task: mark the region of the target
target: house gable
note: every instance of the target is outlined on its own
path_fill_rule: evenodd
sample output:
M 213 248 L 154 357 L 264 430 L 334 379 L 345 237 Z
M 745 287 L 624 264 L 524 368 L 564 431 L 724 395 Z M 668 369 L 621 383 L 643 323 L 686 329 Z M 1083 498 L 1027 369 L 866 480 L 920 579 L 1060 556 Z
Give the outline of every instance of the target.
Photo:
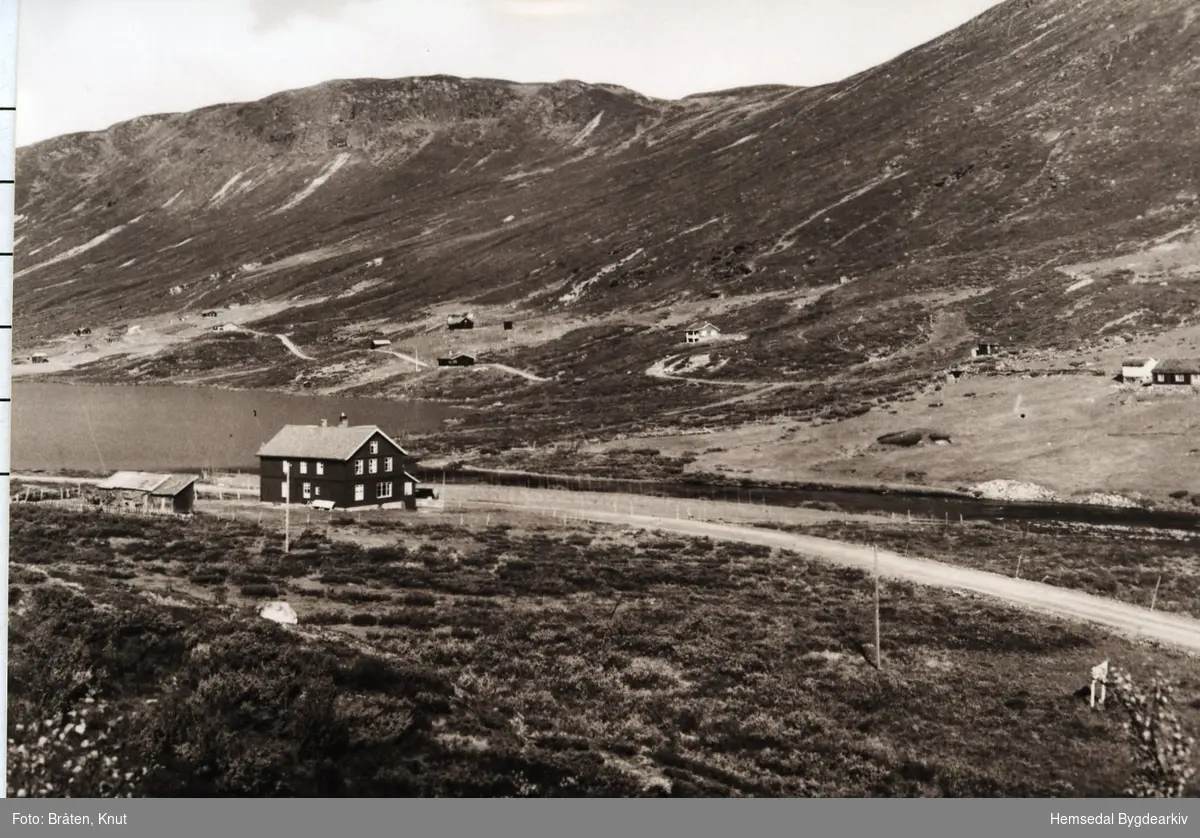
M 363 442 L 361 446 L 352 453 L 348 460 L 352 462 L 359 459 L 393 457 L 399 459 L 408 459 L 410 455 L 400 446 L 379 429 Z M 372 442 L 378 442 L 378 453 L 371 453 L 370 448 Z M 400 471 L 399 466 L 394 471 Z

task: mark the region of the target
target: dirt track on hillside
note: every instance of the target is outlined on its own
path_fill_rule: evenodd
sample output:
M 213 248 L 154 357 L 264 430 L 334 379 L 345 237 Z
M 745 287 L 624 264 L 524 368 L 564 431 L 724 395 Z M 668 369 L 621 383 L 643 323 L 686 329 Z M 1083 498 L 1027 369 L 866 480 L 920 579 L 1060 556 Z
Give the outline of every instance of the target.
M 1157 641 L 1200 654 L 1200 621 L 1143 608 L 1071 590 L 914 557 L 906 557 L 887 551 L 878 551 L 880 576 L 906 580 L 915 584 L 961 590 L 995 598 L 1061 618 L 1100 625 L 1125 636 Z M 830 562 L 870 570 L 875 557 L 871 548 L 815 537 L 683 517 L 675 518 L 600 508 L 574 499 L 570 493 L 537 492 L 537 503 L 548 513 L 566 514 L 579 519 L 766 546 L 794 551 Z M 490 501 L 499 507 L 528 508 L 527 504 L 503 500 Z M 701 504 L 689 504 L 699 511 Z
M 789 509 L 751 504 L 719 503 L 612 494 L 502 488 L 471 484 L 440 487 L 446 511 L 486 507 L 538 512 L 542 514 L 772 547 L 796 552 L 829 562 L 870 570 L 876 557 L 870 548 L 822 538 L 696 518 L 691 516 L 735 518 L 747 521 L 794 523 L 867 517 L 807 509 Z M 960 590 L 994 598 L 1061 618 L 1095 624 L 1129 637 L 1156 641 L 1200 655 L 1200 620 L 1150 610 L 1109 599 L 1062 588 L 881 550 L 878 554 L 880 576 L 903 580 L 922 585 Z M 89 483 L 94 481 L 35 475 L 13 477 L 51 483 Z M 211 495 L 217 487 L 197 486 Z M 240 496 L 236 490 L 225 489 L 223 493 Z M 661 514 L 637 514 L 637 509 Z M 673 508 L 677 517 L 668 517 Z

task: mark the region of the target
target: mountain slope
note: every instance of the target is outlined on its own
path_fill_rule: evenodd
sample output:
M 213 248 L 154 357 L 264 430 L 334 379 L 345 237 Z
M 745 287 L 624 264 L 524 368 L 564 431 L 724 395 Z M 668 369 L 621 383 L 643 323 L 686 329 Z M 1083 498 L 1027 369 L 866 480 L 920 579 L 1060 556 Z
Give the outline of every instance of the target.
M 444 77 L 334 82 L 249 103 L 137 119 L 98 133 L 62 137 L 18 150 L 17 346 L 48 346 L 86 316 L 94 326 L 169 319 L 228 304 L 268 303 L 254 329 L 288 334 L 320 360 L 245 377 L 247 385 L 323 386 L 330 376 L 361 382 L 361 393 L 410 391 L 459 397 L 526 399 L 564 417 L 585 415 L 596 397 L 615 397 L 606 425 L 632 423 L 656 403 L 695 408 L 694 421 L 737 418 L 743 402 L 704 413 L 703 406 L 732 395 L 639 373 L 679 347 L 678 327 L 689 317 L 710 317 L 747 338 L 712 349 L 713 378 L 780 384 L 752 407 L 809 409 L 897 392 L 954 361 L 984 332 L 1028 347 L 1067 347 L 1120 330 L 1159 331 L 1193 322 L 1200 307 L 1196 259 L 1169 256 L 1195 237 L 1200 204 L 1195 136 L 1200 110 L 1200 6 L 1183 0 L 1010 0 L 937 40 L 838 84 L 808 89 L 769 86 L 659 101 L 613 86 L 567 82 L 539 85 Z M 504 341 L 479 336 L 455 343 L 561 379 L 540 385 L 515 377 L 439 376 L 362 360 L 360 335 L 368 329 L 443 352 L 430 333 L 448 311 L 469 309 L 540 324 Z M 168 350 L 161 365 L 113 357 L 76 370 L 98 378 L 178 378 Z M 1056 271 L 1156 247 L 1168 255 L 1150 272 Z M 586 395 L 567 382 L 586 376 Z

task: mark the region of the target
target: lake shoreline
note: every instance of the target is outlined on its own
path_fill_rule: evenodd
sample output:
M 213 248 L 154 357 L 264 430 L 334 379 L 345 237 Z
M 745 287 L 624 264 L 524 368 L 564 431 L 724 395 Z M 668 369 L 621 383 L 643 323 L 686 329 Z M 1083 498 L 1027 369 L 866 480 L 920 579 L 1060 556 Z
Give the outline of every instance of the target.
M 324 420 L 334 424 L 343 413 L 354 425 L 376 425 L 398 440 L 426 437 L 445 429 L 447 420 L 463 415 L 462 407 L 423 399 L 388 399 L 357 396 L 326 396 L 194 385 L 125 383 L 118 385 L 17 380 L 12 383 L 11 467 L 14 471 L 108 474 L 121 469 L 163 471 L 201 469 L 208 471 L 246 471 L 257 467 L 256 451 L 287 424 L 315 425 Z

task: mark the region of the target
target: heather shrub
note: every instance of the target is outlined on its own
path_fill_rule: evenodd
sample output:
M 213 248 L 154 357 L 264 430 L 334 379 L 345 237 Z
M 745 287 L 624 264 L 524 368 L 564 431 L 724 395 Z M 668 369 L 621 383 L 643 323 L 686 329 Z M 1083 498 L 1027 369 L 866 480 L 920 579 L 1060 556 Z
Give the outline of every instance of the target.
M 1140 687 L 1126 671 L 1114 670 L 1112 681 L 1112 692 L 1128 717 L 1124 727 L 1130 741 L 1136 766 L 1132 782 L 1126 793 L 1129 797 L 1150 798 L 1176 798 L 1184 796 L 1188 785 L 1195 773 L 1193 753 L 1195 738 L 1187 734 L 1173 706 L 1173 688 L 1159 672 L 1154 675 L 1147 688 Z

